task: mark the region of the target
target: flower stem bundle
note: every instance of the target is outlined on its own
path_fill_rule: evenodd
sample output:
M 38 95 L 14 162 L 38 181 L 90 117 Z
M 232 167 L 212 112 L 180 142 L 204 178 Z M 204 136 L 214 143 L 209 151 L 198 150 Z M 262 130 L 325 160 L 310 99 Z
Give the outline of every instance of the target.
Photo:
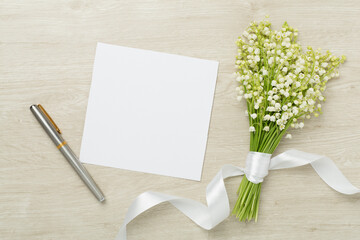
M 239 85 L 236 89 L 239 101 L 246 99 L 247 109 L 244 113 L 249 117 L 250 151 L 272 154 L 289 128 L 304 128 L 304 119 L 310 119 L 312 115 L 316 117 L 322 113 L 322 102 L 326 100 L 323 94 L 326 88 L 326 83 L 332 78 L 339 76 L 338 68 L 345 60 L 345 56 L 339 57 L 333 55 L 328 51 L 322 54 L 321 49 L 315 50 L 308 46 L 305 52 L 297 41 L 298 31 L 290 26 L 285 22 L 279 31 L 272 30 L 270 22 L 266 19 L 258 23 L 253 21 L 237 42 L 238 52 L 236 59 L 236 79 Z M 238 199 L 232 212 L 241 221 L 258 220 L 258 215 L 261 183 L 256 184 L 251 182 L 244 175 L 238 190 Z M 291 134 L 287 134 L 285 138 L 291 138 Z

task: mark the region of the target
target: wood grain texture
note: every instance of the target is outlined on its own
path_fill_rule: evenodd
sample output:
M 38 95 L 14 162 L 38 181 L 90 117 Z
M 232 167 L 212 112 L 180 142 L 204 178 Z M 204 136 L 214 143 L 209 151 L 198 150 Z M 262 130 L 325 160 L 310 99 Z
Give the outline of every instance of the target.
M 103 1 L 61 0 L 57 1 L 35 0 L 0 0 L 0 240 L 78 239 L 113 239 L 123 221 L 127 208 L 135 197 L 143 191 L 150 190 L 188 197 L 205 202 L 205 187 L 223 164 L 243 165 L 249 146 L 248 122 L 243 113 L 244 105 L 236 102 L 232 75 L 236 50 L 235 40 L 251 20 L 260 20 L 269 14 L 275 28 L 279 28 L 284 20 L 299 30 L 302 44 L 331 50 L 338 55 L 344 54 L 349 58 L 340 71 L 341 77 L 329 83 L 323 115 L 308 122 L 303 130 L 294 132 L 292 140 L 283 140 L 276 153 L 292 148 L 329 156 L 356 186 L 360 186 L 360 130 L 359 126 L 360 112 L 360 46 L 359 1 L 308 0 L 274 1 L 259 0 L 225 1 L 109 0 Z M 29 105 L 41 102 L 51 114 L 63 132 L 64 137 L 77 154 L 79 153 L 96 45 L 97 41 L 221 61 L 220 66 L 203 173 L 201 182 L 192 181 L 90 165 L 86 166 L 106 195 L 107 201 L 104 205 L 97 202 L 53 145 L 29 111 Z M 148 211 L 129 224 L 128 239 L 195 239 L 199 240 L 232 239 L 360 239 L 360 196 L 344 196 L 328 188 L 310 167 L 301 167 L 296 169 L 273 171 L 263 184 L 259 223 L 239 223 L 234 217 L 230 217 L 211 231 L 201 229 L 167 203 Z M 235 193 L 241 178 L 233 178 L 226 181 L 232 207 L 235 202 Z

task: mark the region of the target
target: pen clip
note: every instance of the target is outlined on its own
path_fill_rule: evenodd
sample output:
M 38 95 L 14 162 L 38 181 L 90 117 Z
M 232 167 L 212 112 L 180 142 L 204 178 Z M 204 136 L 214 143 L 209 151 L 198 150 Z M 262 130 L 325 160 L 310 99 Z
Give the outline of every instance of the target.
M 42 106 L 43 105 L 38 104 L 39 109 L 40 109 L 52 124 L 58 133 L 61 134 L 61 132 L 57 125 L 56 124 L 50 116 Z

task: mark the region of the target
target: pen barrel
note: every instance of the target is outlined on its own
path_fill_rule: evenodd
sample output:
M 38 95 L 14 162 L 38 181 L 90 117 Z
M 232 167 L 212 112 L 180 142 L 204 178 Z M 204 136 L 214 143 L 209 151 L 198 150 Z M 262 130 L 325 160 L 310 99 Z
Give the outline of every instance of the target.
M 105 200 L 104 196 L 100 189 L 95 182 L 86 169 L 81 163 L 78 158 L 73 152 L 70 147 L 67 144 L 65 145 L 59 149 L 60 151 L 64 156 L 77 173 L 82 180 L 99 201 L 101 202 Z
M 102 192 L 85 168 L 81 163 L 78 158 L 67 144 L 60 134 L 59 134 L 54 126 L 50 121 L 44 114 L 37 105 L 33 105 L 29 108 L 40 124 L 51 139 L 60 151 L 77 173 L 79 176 L 89 189 L 100 202 L 104 202 L 105 198 Z

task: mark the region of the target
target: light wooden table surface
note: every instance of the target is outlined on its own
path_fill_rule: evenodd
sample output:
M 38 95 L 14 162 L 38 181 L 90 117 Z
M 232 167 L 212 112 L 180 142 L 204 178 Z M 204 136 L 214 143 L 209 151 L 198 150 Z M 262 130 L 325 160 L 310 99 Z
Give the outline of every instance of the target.
M 274 27 L 279 28 L 284 21 L 299 29 L 302 44 L 331 50 L 338 55 L 345 54 L 348 59 L 341 69 L 339 78 L 328 83 L 327 98 L 323 115 L 308 122 L 302 131 L 293 131 L 293 140 L 283 140 L 276 153 L 292 148 L 330 156 L 353 184 L 360 187 L 360 104 L 360 43 L 360 1 L 297 0 L 293 1 L 257 1 L 253 0 L 231 1 L 172 1 L 164 0 L 92 1 L 70 0 L 53 1 L 39 0 L 28 1 L 0 0 L 0 240 L 15 239 L 78 239 L 114 239 L 132 200 L 143 191 L 150 190 L 188 197 L 205 202 L 205 187 L 223 164 L 243 165 L 249 146 L 248 122 L 244 115 L 244 104 L 236 102 L 232 75 L 236 50 L 235 40 L 252 20 L 260 20 L 269 14 Z M 34 103 L 42 103 L 52 115 L 62 130 L 63 135 L 75 152 L 79 153 L 92 72 L 96 43 L 100 42 L 178 54 L 219 61 L 220 65 L 202 180 L 198 182 L 91 165 L 86 166 L 106 194 L 107 200 L 105 204 L 98 203 L 54 146 L 29 111 L 29 106 Z M 145 212 L 128 226 L 128 239 L 245 239 L 360 239 L 360 196 L 345 196 L 334 191 L 324 184 L 310 166 L 271 172 L 263 186 L 259 223 L 239 223 L 234 217 L 230 217 L 211 231 L 202 230 L 168 203 Z M 236 199 L 235 193 L 241 178 L 233 178 L 226 181 L 232 207 Z

